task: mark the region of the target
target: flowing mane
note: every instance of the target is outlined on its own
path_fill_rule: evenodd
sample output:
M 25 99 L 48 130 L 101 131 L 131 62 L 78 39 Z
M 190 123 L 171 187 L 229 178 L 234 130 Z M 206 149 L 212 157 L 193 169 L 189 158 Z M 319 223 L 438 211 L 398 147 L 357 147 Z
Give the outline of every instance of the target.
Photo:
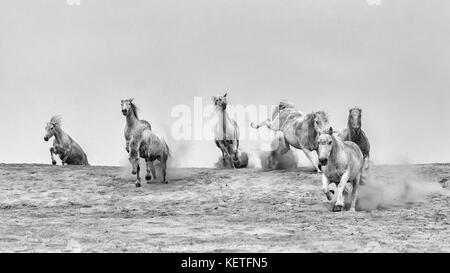
M 308 143 L 311 144 L 315 143 L 318 134 L 315 130 L 315 128 L 314 121 L 316 116 L 318 115 L 322 116 L 325 120 L 328 120 L 328 118 L 327 114 L 323 111 L 316 111 L 318 112 L 313 112 L 306 115 L 304 121 L 307 125 L 308 129 L 308 134 L 307 139 L 308 137 Z
M 59 115 L 54 115 L 56 116 L 52 116 L 50 120 L 50 123 L 54 125 L 55 126 L 61 126 L 62 124 L 62 117 Z
M 136 118 L 139 119 L 138 116 L 138 109 L 136 105 L 132 102 L 130 102 L 130 105 Z

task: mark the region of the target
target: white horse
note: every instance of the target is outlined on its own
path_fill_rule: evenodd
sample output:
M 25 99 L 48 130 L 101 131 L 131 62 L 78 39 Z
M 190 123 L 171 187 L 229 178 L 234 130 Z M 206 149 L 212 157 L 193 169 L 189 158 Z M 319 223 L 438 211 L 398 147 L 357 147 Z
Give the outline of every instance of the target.
M 331 128 L 319 135 L 319 163 L 322 167 L 323 172 L 322 177 L 322 188 L 328 200 L 332 199 L 331 193 L 329 189 L 329 183 L 337 183 L 337 199 L 335 204 L 333 207 L 333 211 L 341 211 L 344 206 L 344 189 L 348 181 L 353 184 L 350 211 L 355 211 L 355 205 L 357 197 L 357 193 L 359 185 L 364 183 L 365 176 L 363 175 L 364 169 L 364 160 L 363 155 L 358 145 L 350 141 L 342 141 L 340 138 L 333 135 L 333 129 Z
M 291 146 L 303 151 L 314 167 L 320 173 L 320 169 L 313 157 L 313 151 L 317 151 L 318 147 L 317 140 L 319 133 L 330 127 L 327 114 L 323 111 L 319 111 L 304 115 L 291 104 L 286 102 L 280 102 L 280 103 L 273 112 L 272 119 L 269 119 L 259 124 L 252 122 L 250 126 L 253 128 L 257 129 L 264 126 L 274 131 L 280 131 L 283 133 L 285 142 L 285 147 L 281 152 L 282 155 L 288 152 Z
M 238 151 L 239 147 L 239 127 L 235 120 L 231 119 L 228 115 L 226 111 L 227 103 L 226 93 L 222 96 L 213 96 L 212 98 L 215 108 L 218 119 L 214 132 L 214 139 L 217 146 L 222 151 L 222 155 L 224 162 L 228 161 L 232 169 L 241 167 Z
M 139 138 L 133 138 L 129 146 L 135 146 L 139 148 L 136 150 L 131 150 L 129 156 L 130 163 L 132 164 L 132 173 L 137 175 L 136 188 L 141 186 L 140 180 L 141 182 L 139 171 L 140 171 L 139 162 L 139 157 L 145 159 L 147 166 L 147 173 L 146 180 L 149 181 L 150 179 L 149 175 L 151 171 L 150 166 L 153 166 L 153 162 L 157 159 L 160 163 L 162 179 L 163 183 L 168 183 L 166 179 L 166 175 L 167 161 L 170 155 L 170 151 L 168 146 L 164 139 L 154 133 L 150 129 L 146 129 L 142 132 L 142 136 Z M 156 179 L 156 174 L 153 174 L 153 179 Z
M 137 107 L 133 102 L 134 98 L 127 99 L 121 100 L 121 109 L 122 113 L 126 118 L 126 123 L 124 133 L 125 138 L 126 142 L 126 150 L 129 155 L 132 151 L 137 154 L 138 144 L 142 136 L 143 130 L 152 130 L 151 126 L 149 122 L 145 120 L 140 120 L 138 117 L 138 111 Z M 147 161 L 147 173 L 146 180 L 148 181 L 156 177 L 156 172 L 152 161 Z M 137 174 L 140 170 L 139 164 L 137 167 Z M 135 140 L 131 146 L 130 144 L 134 138 Z
M 61 125 L 61 117 L 57 116 L 53 116 L 46 126 L 45 129 L 46 132 L 44 138 L 45 141 L 49 141 L 53 136 L 54 138 L 53 145 L 50 149 L 51 160 L 53 165 L 56 165 L 57 163 L 53 156 L 53 154 L 59 155 L 63 165 L 89 165 L 87 157 L 85 153 L 79 144 L 74 141 L 67 133 L 62 130 Z

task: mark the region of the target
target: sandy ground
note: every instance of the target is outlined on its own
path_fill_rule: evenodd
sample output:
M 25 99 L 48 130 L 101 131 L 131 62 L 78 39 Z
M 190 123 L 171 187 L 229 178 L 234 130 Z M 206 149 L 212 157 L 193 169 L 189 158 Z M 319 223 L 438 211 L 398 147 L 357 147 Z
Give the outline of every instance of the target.
M 320 175 L 304 169 L 293 171 L 263 171 L 256 169 L 221 170 L 211 169 L 179 169 L 169 170 L 169 185 L 156 182 L 149 184 L 143 183 L 143 188 L 135 188 L 133 178 L 127 169 L 112 167 L 86 167 L 12 164 L 0 164 L 0 251 L 7 252 L 198 252 L 421 252 L 450 252 L 450 197 L 448 183 L 450 175 L 450 164 L 403 166 L 372 166 L 372 177 L 383 185 L 386 195 L 395 183 L 403 183 L 400 188 L 407 189 L 398 205 L 392 196 L 386 197 L 385 206 L 379 209 L 335 213 L 331 212 L 332 203 L 326 202 L 321 190 Z M 408 181 L 413 181 L 412 191 Z

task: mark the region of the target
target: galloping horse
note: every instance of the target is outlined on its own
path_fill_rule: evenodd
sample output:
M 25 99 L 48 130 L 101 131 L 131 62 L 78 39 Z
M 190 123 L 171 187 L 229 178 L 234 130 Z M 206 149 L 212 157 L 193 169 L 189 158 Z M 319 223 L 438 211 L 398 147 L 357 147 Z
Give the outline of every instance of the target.
M 329 187 L 330 183 L 337 183 L 337 199 L 335 204 L 333 207 L 333 211 L 341 211 L 344 206 L 344 198 L 343 193 L 347 182 L 352 183 L 352 199 L 350 209 L 351 211 L 355 211 L 355 205 L 357 197 L 357 191 L 360 184 L 364 184 L 364 160 L 363 155 L 358 145 L 350 141 L 343 141 L 338 137 L 334 137 L 332 128 L 319 135 L 319 163 L 322 167 L 323 172 L 322 177 L 322 189 L 328 200 L 332 199 Z
M 305 116 L 295 108 L 292 104 L 285 102 L 280 102 L 273 112 L 272 118 L 258 124 L 252 122 L 250 126 L 256 129 L 265 126 L 271 130 L 283 132 L 285 143 L 285 147 L 281 154 L 288 152 L 291 146 L 292 146 L 303 151 L 314 167 L 319 173 L 320 171 L 318 164 L 314 161 L 312 153 L 313 151 L 317 152 L 318 146 L 317 139 L 320 132 L 329 128 L 328 116 L 325 112 L 319 111 L 308 114 Z
M 85 153 L 79 144 L 74 141 L 67 133 L 62 130 L 61 125 L 61 117 L 57 116 L 53 116 L 47 124 L 45 128 L 46 134 L 45 132 L 44 140 L 47 141 L 53 137 L 54 137 L 53 145 L 50 149 L 51 160 L 53 165 L 56 165 L 57 163 L 53 156 L 53 154 L 59 155 L 63 165 L 89 165 L 87 157 Z
M 144 130 L 152 130 L 151 126 L 149 122 L 145 120 L 140 120 L 137 113 L 138 109 L 136 105 L 133 102 L 133 98 L 121 100 L 121 109 L 122 113 L 126 118 L 126 124 L 124 132 L 126 143 L 126 150 L 129 154 L 132 152 L 137 154 L 138 144 L 140 142 Z M 151 176 L 149 172 L 146 177 L 146 180 L 150 180 L 154 177 L 156 177 L 156 173 L 152 160 L 147 163 L 147 170 L 150 170 Z M 137 167 L 138 174 L 140 170 L 139 164 Z M 133 145 L 130 145 L 134 138 Z
M 156 175 L 153 170 L 149 167 L 153 165 L 153 161 L 158 160 L 160 163 L 162 178 L 162 183 L 168 183 L 166 179 L 166 175 L 167 161 L 170 154 L 169 148 L 167 144 L 163 138 L 155 134 L 149 129 L 145 129 L 142 133 L 141 138 L 132 138 L 130 145 L 138 147 L 138 150 L 131 150 L 129 157 L 130 162 L 132 165 L 132 173 L 137 175 L 136 187 L 140 187 L 140 176 L 139 157 L 145 159 L 147 166 L 147 171 L 146 180 L 149 181 L 153 176 L 153 180 L 156 179 Z M 150 172 L 152 172 L 152 176 L 150 176 Z
M 221 149 L 224 162 L 228 161 L 231 168 L 236 168 L 240 167 L 240 162 L 238 153 L 239 145 L 239 128 L 237 124 L 234 120 L 229 117 L 226 111 L 227 103 L 227 93 L 222 96 L 213 96 L 212 99 L 215 106 L 216 112 L 218 119 L 214 132 L 214 137 L 216 145 Z
M 348 125 L 346 129 L 341 132 L 340 136 L 343 141 L 351 141 L 358 145 L 363 155 L 365 162 L 365 166 L 369 167 L 368 164 L 370 153 L 370 146 L 369 141 L 363 130 L 361 128 L 361 123 L 362 110 L 356 107 L 349 110 Z

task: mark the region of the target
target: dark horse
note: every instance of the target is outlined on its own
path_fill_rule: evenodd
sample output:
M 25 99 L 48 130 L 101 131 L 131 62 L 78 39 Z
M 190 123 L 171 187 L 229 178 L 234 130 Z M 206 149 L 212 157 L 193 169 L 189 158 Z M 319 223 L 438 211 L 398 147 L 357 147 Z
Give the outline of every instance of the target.
M 363 155 L 366 165 L 369 159 L 370 153 L 370 146 L 369 141 L 363 130 L 361 128 L 361 120 L 362 110 L 356 107 L 349 110 L 348 123 L 348 127 L 342 131 L 340 136 L 343 141 L 351 141 L 358 145 Z

